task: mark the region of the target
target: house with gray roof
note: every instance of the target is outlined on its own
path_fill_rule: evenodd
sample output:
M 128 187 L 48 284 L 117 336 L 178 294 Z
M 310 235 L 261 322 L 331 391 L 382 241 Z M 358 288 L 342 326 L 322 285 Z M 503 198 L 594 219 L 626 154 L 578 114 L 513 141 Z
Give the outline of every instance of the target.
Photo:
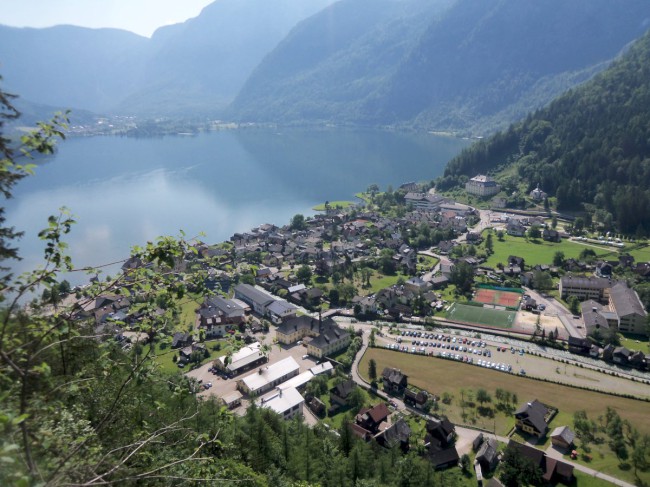
M 624 283 L 620 282 L 611 288 L 609 295 L 609 306 L 611 310 L 615 312 L 618 317 L 618 330 L 625 333 L 642 334 L 646 334 L 647 313 L 636 292 Z
M 548 408 L 536 399 L 534 401 L 524 404 L 514 413 L 516 421 L 516 427 L 521 430 L 529 434 L 540 437 L 546 434 L 548 427 L 546 418 L 549 412 Z

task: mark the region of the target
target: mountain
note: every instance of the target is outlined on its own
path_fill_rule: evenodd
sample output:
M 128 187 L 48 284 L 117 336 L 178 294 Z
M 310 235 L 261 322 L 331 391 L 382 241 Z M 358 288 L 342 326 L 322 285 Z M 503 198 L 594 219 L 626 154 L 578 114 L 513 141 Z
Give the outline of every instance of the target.
M 140 113 L 156 113 L 181 114 L 189 112 L 198 113 L 211 113 L 231 102 L 251 72 L 269 51 L 282 40 L 297 23 L 321 10 L 335 0 L 219 0 L 205 7 L 199 16 L 183 23 L 158 29 L 151 38 L 148 55 L 143 68 L 143 77 L 137 89 L 116 106 L 121 111 L 133 110 Z
M 502 180 L 514 177 L 524 181 L 530 190 L 537 184 L 551 195 L 555 195 L 559 210 L 585 210 L 588 217 L 602 224 L 606 230 L 617 230 L 629 234 L 647 235 L 650 227 L 650 30 L 606 70 L 587 83 L 554 100 L 550 105 L 510 128 L 472 146 L 450 162 L 437 186 L 443 190 L 463 183 L 465 177 L 493 171 Z
M 376 3 L 360 0 L 343 0 L 298 26 L 256 69 L 233 104 L 233 113 L 243 120 L 288 122 L 292 121 L 349 122 L 376 125 L 399 125 L 438 130 L 482 132 L 524 116 L 528 111 L 542 106 L 570 87 L 588 79 L 600 70 L 628 44 L 643 33 L 650 18 L 650 4 L 644 0 L 457 0 L 448 8 L 449 2 L 430 2 L 428 7 L 416 1 L 380 1 L 381 8 L 374 8 Z M 340 26 L 330 20 L 343 18 L 346 12 L 361 20 L 361 32 L 344 43 L 332 44 L 322 33 L 334 28 L 332 38 L 346 37 L 345 24 Z M 381 17 L 375 10 L 391 11 L 388 18 Z M 311 49 L 311 56 L 298 55 Z
M 256 65 L 299 22 L 330 4 L 335 0 L 217 0 L 203 9 L 199 16 L 182 23 L 158 29 L 150 39 L 115 29 L 91 29 L 69 26 L 60 26 L 43 29 L 0 27 L 0 72 L 4 77 L 3 89 L 19 94 L 35 103 L 105 112 L 146 114 L 150 115 L 214 113 L 233 98 Z
M 90 29 L 72 26 L 61 26 L 39 29 L 0 26 L 0 71 L 3 76 L 3 90 L 15 93 L 38 104 L 88 109 L 100 112 L 111 108 L 115 101 L 134 89 L 148 44 L 148 39 L 125 31 L 114 29 Z
M 409 0 L 342 0 L 299 24 L 263 61 L 252 74 L 233 104 L 231 114 L 242 120 L 289 122 L 329 121 L 334 122 L 363 120 L 365 115 L 362 111 L 373 96 L 394 73 L 434 17 L 452 4 L 452 0 L 443 1 Z

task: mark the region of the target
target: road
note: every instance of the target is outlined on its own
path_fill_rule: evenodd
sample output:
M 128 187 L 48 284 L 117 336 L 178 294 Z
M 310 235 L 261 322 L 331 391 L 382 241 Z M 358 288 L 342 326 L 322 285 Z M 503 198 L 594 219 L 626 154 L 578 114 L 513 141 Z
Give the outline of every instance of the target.
M 587 474 L 595 478 L 599 478 L 616 485 L 623 487 L 635 487 L 634 485 L 617 478 L 611 476 L 595 470 L 581 464 L 573 462 L 564 458 L 561 452 L 556 449 L 552 445 L 547 448 L 546 452 L 547 456 L 560 460 L 573 466 L 577 470 Z
M 550 447 L 546 451 L 547 455 L 559 459 L 571 465 L 577 470 L 585 473 L 596 478 L 600 478 L 621 487 L 634 487 L 633 484 L 624 481 L 582 465 L 563 458 L 562 453 Z M 352 365 L 351 375 L 353 380 L 358 384 L 366 388 L 370 385 L 363 380 L 359 372 L 359 364 L 367 349 L 369 340 L 370 330 L 377 327 L 368 323 L 357 323 L 353 325 L 356 329 L 363 329 L 362 342 L 362 346 L 357 355 Z M 473 441 L 481 431 L 470 428 L 459 426 L 455 427 L 458 436 L 457 445 L 457 452 L 461 455 L 470 451 Z M 408 410 L 418 414 L 423 414 L 408 407 L 398 398 L 390 397 L 378 389 L 377 394 L 395 404 L 399 410 Z M 500 442 L 507 444 L 510 440 L 508 437 L 500 436 L 487 432 L 483 432 L 484 435 L 494 437 Z

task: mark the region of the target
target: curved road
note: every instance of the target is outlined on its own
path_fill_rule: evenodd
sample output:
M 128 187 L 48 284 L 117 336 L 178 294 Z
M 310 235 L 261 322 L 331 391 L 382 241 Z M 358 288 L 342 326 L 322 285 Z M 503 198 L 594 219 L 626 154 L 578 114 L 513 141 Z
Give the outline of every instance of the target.
M 616 478 L 583 465 L 564 459 L 562 453 L 549 446 L 545 453 L 549 456 L 558 459 L 572 466 L 577 470 L 587 474 L 595 478 L 600 478 L 620 487 L 635 487 L 634 485 L 620 479 Z M 374 325 L 365 323 L 352 324 L 354 327 L 363 331 L 362 338 L 362 345 L 353 362 L 351 369 L 352 380 L 366 389 L 371 386 L 361 376 L 359 372 L 359 364 L 368 347 L 370 331 L 373 328 L 377 328 Z M 476 436 L 480 433 L 494 437 L 500 442 L 505 443 L 509 442 L 511 438 L 496 435 L 492 433 L 470 428 L 459 426 L 454 427 L 458 435 L 462 440 L 458 446 L 463 450 L 466 450 Z M 399 410 L 408 410 L 420 414 L 422 414 L 407 407 L 401 399 L 390 396 L 379 390 L 376 390 L 377 395 L 395 404 Z

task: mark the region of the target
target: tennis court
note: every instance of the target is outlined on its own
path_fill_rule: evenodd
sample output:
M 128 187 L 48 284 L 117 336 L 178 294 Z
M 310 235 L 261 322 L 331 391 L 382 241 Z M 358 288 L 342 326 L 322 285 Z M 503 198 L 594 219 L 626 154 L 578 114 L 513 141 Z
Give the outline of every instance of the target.
M 521 300 L 522 294 L 521 292 L 514 292 L 509 290 L 497 288 L 478 288 L 473 300 L 480 303 L 508 307 L 506 308 L 517 309 Z
M 495 327 L 508 328 L 512 328 L 516 314 L 515 311 L 502 310 L 477 306 L 466 305 L 455 303 L 448 309 L 447 318 L 456 321 L 469 324 L 476 324 Z

